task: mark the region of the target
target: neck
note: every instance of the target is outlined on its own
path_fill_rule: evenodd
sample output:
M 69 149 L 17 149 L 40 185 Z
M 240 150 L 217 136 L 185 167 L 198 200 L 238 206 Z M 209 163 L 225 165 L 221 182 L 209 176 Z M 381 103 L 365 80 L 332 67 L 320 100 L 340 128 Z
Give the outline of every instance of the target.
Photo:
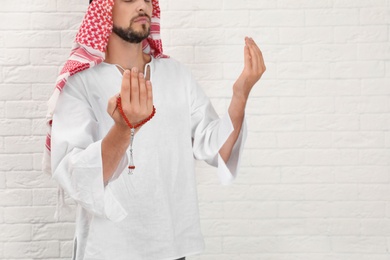
M 123 69 L 130 69 L 134 67 L 137 67 L 139 71 L 143 71 L 145 66 L 151 59 L 150 55 L 143 53 L 142 48 L 142 43 L 135 44 L 127 42 L 123 40 L 118 36 L 114 32 L 110 36 L 106 52 L 106 56 L 105 61 L 107 63 L 120 65 Z

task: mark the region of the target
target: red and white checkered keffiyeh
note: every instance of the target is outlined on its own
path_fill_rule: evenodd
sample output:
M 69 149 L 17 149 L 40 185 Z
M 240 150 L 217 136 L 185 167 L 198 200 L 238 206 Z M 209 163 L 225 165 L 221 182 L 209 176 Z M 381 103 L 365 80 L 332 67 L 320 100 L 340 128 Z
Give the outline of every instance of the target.
M 58 98 L 67 81 L 68 77 L 99 64 L 105 60 L 105 53 L 109 37 L 112 31 L 113 26 L 112 15 L 112 9 L 114 4 L 114 0 L 94 0 L 90 5 L 79 30 L 76 36 L 76 39 L 70 55 L 61 72 L 57 79 L 54 92 L 48 102 L 48 112 L 46 118 L 48 131 L 43 159 L 43 171 L 47 173 L 51 174 L 51 130 L 53 114 Z M 162 43 L 160 36 L 160 10 L 158 0 L 152 0 L 153 10 L 151 21 L 151 27 L 149 37 L 143 41 L 143 51 L 154 56 L 156 58 L 164 58 L 169 57 L 163 54 Z

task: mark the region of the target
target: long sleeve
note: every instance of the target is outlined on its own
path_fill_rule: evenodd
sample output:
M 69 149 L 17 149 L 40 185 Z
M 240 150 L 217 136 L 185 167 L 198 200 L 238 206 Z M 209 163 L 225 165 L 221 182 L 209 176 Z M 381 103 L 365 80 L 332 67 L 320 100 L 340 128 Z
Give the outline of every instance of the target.
M 126 212 L 115 198 L 112 193 L 109 185 L 104 187 L 103 177 L 101 145 L 101 139 L 97 120 L 89 102 L 87 100 L 87 95 L 82 86 L 83 82 L 74 77 L 69 80 L 68 84 L 64 89 L 59 98 L 53 119 L 52 140 L 52 163 L 53 171 L 52 176 L 67 193 L 72 198 L 85 209 L 95 215 L 115 221 L 119 221 L 124 218 L 127 214 Z M 117 176 L 126 165 L 126 159 L 124 156 L 114 176 Z
M 226 164 L 219 154 L 219 151 L 234 129 L 228 112 L 220 119 L 212 106 L 212 105 L 209 99 L 191 76 L 191 123 L 193 143 L 193 150 L 195 158 L 200 160 L 204 160 L 211 165 L 218 167 L 218 175 L 219 179 L 222 184 L 229 184 L 234 180 L 237 175 L 240 163 L 240 160 L 246 137 L 246 124 L 244 120 L 239 136 L 233 148 L 230 158 Z

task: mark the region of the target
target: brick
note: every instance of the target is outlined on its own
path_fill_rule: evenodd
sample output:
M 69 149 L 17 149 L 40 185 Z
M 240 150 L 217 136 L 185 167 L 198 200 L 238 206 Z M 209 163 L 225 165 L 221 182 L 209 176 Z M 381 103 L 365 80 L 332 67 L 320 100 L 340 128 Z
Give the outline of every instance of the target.
M 290 97 L 286 98 L 282 97 L 280 100 L 280 112 L 283 114 L 325 114 L 334 113 L 335 109 L 334 99 L 329 97 L 314 97 L 300 98 Z
M 36 153 L 38 154 L 33 154 L 33 170 L 37 171 L 41 171 L 42 169 L 42 163 L 43 153 Z M 44 147 L 43 149 L 45 149 Z
M 22 119 L 26 117 L 26 115 L 29 115 L 29 118 L 40 118 L 45 117 L 47 109 L 47 105 L 46 102 L 40 101 L 11 101 L 6 103 L 6 113 L 8 118 L 18 119 Z
M 379 219 L 381 220 L 375 219 L 362 219 L 361 222 L 361 234 L 365 236 L 389 236 L 390 232 L 390 225 L 389 220 L 385 219 Z
M 285 79 L 327 79 L 330 75 L 330 71 L 329 64 L 324 62 L 286 62 L 278 65 L 277 72 L 278 78 Z M 306 73 L 302 73 L 303 70 Z
M 308 96 L 359 96 L 361 91 L 360 90 L 360 81 L 355 79 L 319 79 L 315 80 L 307 80 L 306 85 L 306 92 Z
M 390 95 L 390 78 L 380 78 L 376 79 L 364 79 L 362 80 L 361 93 L 366 96 L 369 95 Z
M 73 241 L 60 241 L 60 256 L 65 258 L 68 259 L 72 257 L 73 247 Z
M 267 67 L 268 62 L 297 62 L 302 60 L 302 50 L 301 46 L 293 45 L 289 46 L 277 45 L 271 46 L 267 45 L 263 45 L 259 47 L 261 47 L 264 59 L 265 59 L 266 65 Z
M 4 217 L 5 223 L 15 223 L 13 224 L 22 223 L 52 223 L 56 221 L 54 218 L 55 207 L 9 207 L 4 210 Z
M 30 52 L 30 56 L 31 64 L 34 65 L 39 65 L 46 66 L 50 65 L 59 66 L 63 65 L 64 61 L 68 58 L 69 54 L 69 50 L 67 49 L 48 48 L 44 49 L 31 49 Z
M 45 141 L 45 137 L 43 136 L 38 137 L 36 136 L 14 136 L 10 137 L 5 137 L 5 151 L 10 154 L 17 153 L 25 153 L 42 152 L 43 148 L 42 147 Z
M 78 30 L 79 27 L 83 19 L 84 15 L 83 13 L 32 13 L 31 16 L 31 29 L 36 30 Z
M 360 120 L 358 115 L 306 115 L 306 130 L 317 131 L 354 131 L 359 130 L 360 126 L 359 122 Z
M 0 64 L 5 64 L 8 66 L 12 66 L 27 65 L 30 63 L 29 54 L 29 50 L 27 49 L 12 49 L 9 48 L 5 49 L 0 49 Z
M 333 62 L 336 61 L 353 61 L 357 59 L 357 48 L 356 44 L 312 44 L 303 46 L 303 61 L 316 61 L 320 60 Z
M 67 1 L 63 1 L 57 2 L 57 10 L 61 11 L 62 12 L 73 12 L 71 13 L 78 12 L 85 13 L 88 7 L 88 2 L 75 0 L 69 0 Z M 161 5 L 160 6 L 161 8 Z
M 279 217 L 282 218 L 326 218 L 331 216 L 332 203 L 323 201 L 314 201 L 310 202 L 304 201 L 293 201 L 289 202 L 278 202 L 279 206 Z
M 7 188 L 6 187 L 5 172 L 0 172 L 0 190 L 3 189 Z
M 198 29 L 190 29 L 192 30 L 184 29 L 172 29 L 170 32 L 171 41 L 175 42 L 175 45 L 167 49 L 167 53 L 170 53 L 169 50 L 176 47 L 187 47 L 187 48 L 191 46 L 192 50 L 192 53 L 194 53 L 195 46 L 207 46 L 224 45 L 224 30 L 220 29 L 210 31 L 209 29 L 201 28 Z M 179 57 L 173 56 L 183 62 Z
M 386 0 L 373 0 L 368 2 L 364 0 L 336 0 L 338 1 L 334 2 L 334 7 L 337 8 L 354 8 L 363 7 L 382 6 L 386 6 Z
M 364 148 L 375 148 L 384 147 L 385 139 L 384 133 L 378 132 L 341 132 L 332 134 L 332 140 L 334 147 L 345 148 L 354 148 L 352 147 L 359 148 L 357 147 Z
M 334 175 L 336 182 L 341 183 L 388 183 L 390 175 L 390 166 L 362 165 L 355 165 L 357 166 L 352 166 L 338 167 L 338 168 Z
M 6 102 L 1 102 L 0 100 L 0 118 L 4 118 L 6 113 L 5 110 L 6 112 Z
M 238 237 L 234 236 L 230 237 L 225 236 L 223 239 L 223 251 L 227 253 L 233 254 L 237 254 L 243 251 L 247 253 L 264 253 L 277 252 L 279 240 L 275 237 L 249 237 L 251 236 L 245 237 Z
M 16 225 L 12 224 L 0 224 L 0 233 L 2 234 L 0 237 L 0 241 L 3 242 L 14 242 L 18 241 L 23 242 L 27 242 L 31 241 L 31 225 L 27 224 L 20 224 Z
M 284 183 L 333 183 L 335 179 L 335 171 L 334 167 L 328 166 L 315 167 L 305 166 L 298 166 L 294 167 L 288 166 L 283 166 L 280 171 L 281 173 L 281 182 Z
M 332 8 L 333 6 L 333 2 L 330 0 L 324 0 L 320 2 L 314 2 L 310 0 L 279 0 L 278 3 L 278 8 L 289 8 L 293 9 L 310 8 L 316 8 L 314 9 L 321 8 Z
M 263 149 L 256 151 L 256 150 L 252 152 L 252 156 L 250 157 L 252 166 L 274 166 L 278 165 L 283 166 L 296 166 L 302 164 L 304 161 L 304 151 L 300 150 L 284 149 L 273 150 L 267 149 Z
M 49 99 L 53 93 L 55 88 L 55 82 L 53 81 L 52 83 L 42 84 L 44 83 L 37 84 L 33 84 L 31 89 L 32 95 L 32 100 L 37 101 L 45 101 L 49 100 Z
M 56 187 L 55 181 L 51 180 L 51 176 L 47 175 L 42 172 L 38 171 L 37 172 L 33 171 L 23 172 L 25 171 L 15 171 L 11 172 L 8 172 L 6 175 L 7 187 L 12 188 L 52 188 Z M 30 159 L 33 156 L 29 156 Z
M 337 43 L 360 43 L 381 42 L 388 42 L 388 33 L 386 27 L 381 25 L 377 25 L 375 26 L 340 26 L 334 28 L 334 41 Z
M 42 118 L 38 119 L 33 119 L 32 122 L 32 134 L 35 135 L 45 136 L 46 137 L 47 132 L 48 128 L 46 124 L 46 120 L 45 118 Z
M 277 203 L 273 202 L 260 202 L 256 203 L 248 202 L 240 201 L 242 202 L 225 202 L 223 205 L 224 214 L 224 218 L 229 219 L 251 219 L 255 220 L 261 218 L 269 219 L 270 218 L 276 218 L 278 210 Z M 243 232 L 246 233 L 248 232 Z M 228 234 L 231 235 L 233 234 Z
M 58 67 L 40 66 L 39 67 L 33 66 L 24 66 L 22 67 L 4 67 L 3 72 L 7 83 L 32 83 L 30 82 L 39 83 L 52 83 L 56 80 L 58 73 Z
M 0 97 L 0 100 L 8 101 L 15 100 L 27 100 L 31 99 L 31 88 L 30 84 L 1 84 L 0 87 L 0 93 L 2 93 Z
M 360 220 L 356 219 L 306 219 L 305 222 L 305 233 L 307 234 L 320 236 L 321 235 L 329 235 L 334 237 L 337 236 L 356 235 L 360 235 Z
M 277 138 L 276 134 L 272 133 L 260 133 L 254 132 L 249 134 L 247 138 L 247 142 L 245 147 L 249 149 L 272 148 L 274 148 L 278 147 Z
M 334 35 L 333 29 L 329 27 L 309 27 L 287 28 L 283 28 L 283 27 L 279 29 L 279 35 L 280 43 L 285 44 L 324 44 L 333 43 Z
M 33 190 L 32 199 L 33 203 L 32 201 L 33 206 L 56 206 L 57 200 L 57 192 L 58 194 L 57 188 L 45 188 L 41 189 L 35 189 Z
M 53 31 L 10 31 L 5 34 L 4 42 L 5 40 L 5 47 L 10 48 L 35 48 L 33 47 L 42 48 L 46 47 L 53 48 L 60 47 L 60 33 Z
M 249 25 L 252 27 L 264 27 L 269 26 L 292 27 L 303 26 L 305 22 L 304 11 L 300 10 L 251 10 L 250 13 Z
M 269 115 L 280 112 L 279 111 L 279 102 L 277 98 L 267 97 L 265 98 L 253 98 L 249 99 L 247 105 L 246 110 L 248 114 L 254 115 L 269 114 Z M 259 104 L 261 104 L 261 107 L 259 107 Z
M 264 44 L 268 44 L 273 46 L 279 43 L 278 29 L 279 28 L 275 27 L 255 28 L 251 28 L 250 32 L 243 30 L 240 28 L 224 28 L 225 34 L 224 44 L 228 44 L 243 45 L 245 37 L 250 37 L 254 38 L 260 49 L 263 49 Z M 287 45 L 283 47 L 288 47 Z
M 358 184 L 312 184 L 303 186 L 305 197 L 305 201 L 354 201 L 358 200 L 359 196 L 359 189 Z
M 239 176 L 235 181 L 235 183 L 241 185 L 245 185 L 249 183 L 256 184 L 272 184 L 279 183 L 281 178 L 280 175 L 280 171 L 279 167 L 248 167 L 242 166 L 241 170 L 240 171 Z
M 2 191 L 0 189 L 0 206 L 31 206 L 32 204 L 32 192 L 31 190 L 13 189 L 9 189 Z
M 359 11 L 356 9 L 315 9 L 311 10 L 305 10 L 305 26 L 326 26 L 330 25 L 337 26 L 350 25 L 354 25 L 358 24 L 359 18 Z
M 332 148 L 332 133 L 326 132 L 298 132 L 296 133 L 277 133 L 277 141 L 278 147 L 283 148 Z
M 29 119 L 0 119 L 0 135 L 5 136 L 26 135 L 30 135 L 31 133 L 31 120 Z
M 366 24 L 370 25 L 375 24 L 382 24 L 384 25 L 389 24 L 390 20 L 390 13 L 388 8 L 378 7 L 373 7 L 371 6 L 367 8 L 362 8 L 359 10 L 360 14 L 359 20 L 361 25 L 362 24 Z
M 59 241 L 45 241 L 43 242 L 13 242 L 5 243 L 4 248 L 4 255 L 7 259 L 14 258 L 30 257 L 31 258 L 42 258 L 46 259 L 50 257 L 59 257 Z
M 305 89 L 306 89 L 304 80 L 286 80 L 282 79 L 274 80 L 262 80 L 262 87 L 253 89 L 250 96 L 264 97 L 265 96 L 277 97 L 284 96 L 305 96 Z
M 5 30 L 3 31 L 10 30 L 24 30 L 29 27 L 28 26 L 30 23 L 30 14 L 22 13 L 3 13 L 0 17 L 0 30 Z
M 201 47 L 195 47 L 195 62 L 199 64 L 206 63 L 206 64 L 211 63 L 214 61 L 218 60 L 224 63 L 230 63 L 239 62 L 243 60 L 243 56 L 242 47 L 236 46 L 223 46 L 225 47 L 219 46 L 211 46 L 203 47 L 199 46 Z M 230 53 L 232 55 L 226 55 L 226 53 Z
M 359 155 L 357 150 L 353 149 L 321 149 L 323 150 L 305 149 L 305 158 L 304 165 L 318 165 L 322 166 L 333 165 L 354 165 L 358 163 Z
M 376 149 L 368 149 L 360 150 L 359 153 L 359 160 L 362 165 L 370 165 L 387 166 L 390 153 L 389 149 L 382 149 L 378 148 Z
M 62 240 L 69 239 L 67 240 L 73 239 L 75 230 L 75 224 L 73 223 L 48 223 L 46 224 L 34 224 L 32 227 L 32 239 L 38 241 L 47 241 Z
M 330 238 L 322 235 L 323 236 L 314 236 L 310 237 L 304 236 L 294 236 L 294 238 L 288 237 L 279 237 L 278 241 L 279 247 L 280 252 L 304 252 L 315 253 L 324 252 L 324 253 L 332 251 Z
M 388 43 L 372 43 L 368 44 L 359 44 L 359 48 L 358 50 L 359 56 L 359 60 L 389 60 L 390 58 L 390 44 Z
M 13 154 L 15 155 L 0 154 L 0 170 L 3 171 L 24 170 L 31 170 L 32 168 L 32 159 L 31 155 L 25 154 Z
M 196 12 L 196 27 L 205 28 L 216 28 L 220 27 L 224 28 L 245 27 L 249 25 L 250 18 L 249 15 L 249 11 L 245 10 L 246 11 L 240 11 L 236 10 L 234 11 L 225 11 L 221 12 L 215 11 L 204 11 Z M 235 17 L 235 20 L 230 18 Z
M 60 34 L 60 46 L 51 46 L 51 48 L 57 47 L 66 48 L 69 50 L 69 54 L 77 33 L 77 30 L 62 30 Z M 43 47 L 45 46 L 40 46 Z M 63 62 L 65 62 L 64 60 Z
M 206 237 L 205 240 L 206 247 L 204 252 L 206 253 L 204 254 L 211 254 L 222 253 L 222 238 L 220 237 Z
M 223 69 L 222 67 L 217 64 L 209 63 L 207 64 L 201 64 L 191 65 L 190 67 L 192 72 L 197 80 L 217 80 L 222 79 Z M 210 71 L 214 71 L 211 74 Z
M 385 214 L 385 202 L 363 202 L 359 201 L 343 202 L 336 202 L 338 201 L 332 203 L 332 207 L 329 210 L 331 214 L 330 217 L 343 218 L 383 218 Z
M 388 193 L 388 190 L 390 185 L 388 184 L 360 184 L 359 187 L 359 200 L 366 201 L 375 201 L 388 200 L 390 196 Z
M 299 131 L 305 129 L 305 120 L 303 116 L 299 115 L 298 116 L 294 115 L 283 115 L 275 116 L 271 115 L 253 116 L 248 115 L 247 118 L 248 125 L 250 126 L 253 131 L 283 131 L 281 132 L 290 131 Z
M 238 6 L 236 0 L 226 0 L 222 3 L 224 3 L 224 9 L 235 9 L 233 10 L 239 9 L 243 9 L 247 10 L 258 9 L 262 10 L 265 9 L 273 9 L 277 7 L 277 5 L 276 1 L 268 0 L 242 0 Z
M 335 252 L 344 253 L 387 253 L 387 242 L 385 238 L 379 237 L 351 236 L 353 237 L 332 237 L 332 248 Z
M 22 0 L 17 2 L 12 0 L 3 0 L 2 2 L 1 11 L 4 12 L 30 12 L 43 11 L 48 12 L 55 11 L 56 9 L 56 3 L 55 1 L 47 0 Z
M 337 97 L 335 101 L 336 112 L 342 114 L 348 114 L 348 113 L 352 114 L 359 113 L 363 114 L 374 113 L 386 113 L 390 112 L 390 101 L 389 97 L 385 96 L 373 96 L 369 97 Z
M 368 61 L 364 62 L 360 61 L 358 62 L 336 62 L 331 68 L 331 74 L 332 78 L 379 78 L 384 76 L 385 72 L 385 67 L 383 62 L 377 61 Z
M 360 127 L 362 130 L 369 131 L 385 131 L 390 129 L 390 115 L 388 114 L 364 114 L 360 116 Z

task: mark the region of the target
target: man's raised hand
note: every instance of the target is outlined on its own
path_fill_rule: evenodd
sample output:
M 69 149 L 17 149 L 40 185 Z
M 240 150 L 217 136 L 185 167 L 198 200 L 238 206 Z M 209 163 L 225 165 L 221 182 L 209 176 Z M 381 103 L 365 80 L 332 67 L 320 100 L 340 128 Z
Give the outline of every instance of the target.
M 123 75 L 120 94 L 121 100 L 121 105 L 124 113 L 132 125 L 134 125 L 139 122 L 150 116 L 153 110 L 153 100 L 152 85 L 150 81 L 144 79 L 144 74 L 139 72 L 137 68 L 133 68 L 132 70 L 125 70 Z M 128 127 L 125 121 L 122 117 L 118 110 L 117 105 L 117 100 L 118 96 L 113 96 L 109 101 L 107 111 L 114 120 L 119 126 Z
M 262 76 L 266 69 L 262 53 L 257 45 L 252 38 L 245 37 L 244 58 L 244 68 L 241 74 L 235 83 L 233 87 L 234 95 L 238 96 L 242 98 L 246 101 L 248 97 L 251 90 L 255 84 Z

